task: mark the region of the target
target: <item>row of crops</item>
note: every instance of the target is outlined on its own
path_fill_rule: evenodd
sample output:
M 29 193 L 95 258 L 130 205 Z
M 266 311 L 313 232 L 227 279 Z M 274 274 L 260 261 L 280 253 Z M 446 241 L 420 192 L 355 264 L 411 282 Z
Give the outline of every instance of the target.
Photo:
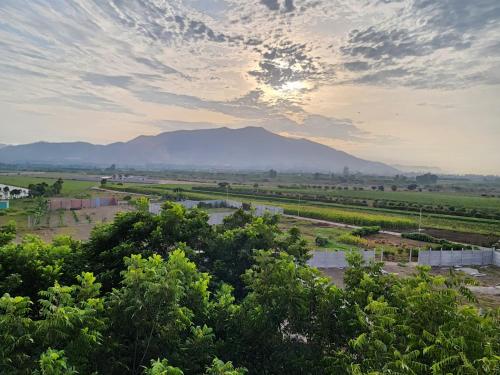
M 407 218 L 394 217 L 386 215 L 382 215 L 345 211 L 328 208 L 306 206 L 306 207 L 300 209 L 300 216 L 317 219 L 343 223 L 360 226 L 375 226 L 377 225 L 385 229 L 393 229 L 395 230 L 413 228 L 417 227 L 418 223 L 414 220 Z M 288 206 L 290 207 L 285 207 L 285 213 L 294 215 L 297 214 L 297 207 Z

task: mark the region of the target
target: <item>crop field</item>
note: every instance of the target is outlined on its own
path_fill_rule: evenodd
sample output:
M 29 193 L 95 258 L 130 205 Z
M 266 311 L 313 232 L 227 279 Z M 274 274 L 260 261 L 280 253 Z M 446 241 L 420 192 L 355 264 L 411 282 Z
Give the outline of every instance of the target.
M 76 219 L 81 217 L 84 211 L 79 211 L 53 212 L 44 214 L 39 225 L 35 228 L 29 226 L 30 221 L 36 214 L 38 201 L 36 198 L 26 197 L 28 198 L 10 199 L 10 207 L 8 210 L 0 211 L 0 226 L 12 220 L 16 223 L 20 236 L 26 233 L 31 233 L 36 234 L 47 240 L 58 234 L 70 234 L 79 239 L 84 239 L 88 234 L 95 224 L 104 220 L 112 220 L 115 214 L 120 211 L 129 209 L 126 207 L 102 207 L 94 210 L 88 215 L 98 218 L 90 221 L 83 219 Z M 68 179 L 64 181 L 60 196 L 71 198 L 80 198 L 102 196 L 109 196 L 110 192 L 103 192 L 91 189 L 99 184 L 92 181 L 81 181 Z M 0 183 L 20 187 L 26 188 L 31 184 L 36 184 L 44 182 L 51 186 L 58 178 L 26 176 L 12 176 L 0 175 Z
M 0 175 L 0 183 L 3 184 L 16 186 L 26 188 L 31 184 L 35 184 L 44 182 L 50 185 L 54 183 L 58 178 L 37 177 L 29 176 L 22 176 Z M 98 183 L 90 181 L 64 180 L 63 187 L 61 193 L 62 196 L 70 197 L 74 197 L 78 195 L 85 194 L 89 193 L 91 187 L 98 185 Z
M 466 194 L 455 193 L 433 192 L 426 191 L 422 192 L 414 191 L 396 191 L 360 190 L 330 189 L 326 190 L 309 188 L 305 189 L 301 188 L 291 188 L 270 186 L 257 189 L 263 191 L 309 194 L 336 197 L 344 197 L 368 200 L 384 200 L 413 203 L 425 205 L 447 205 L 475 209 L 483 209 L 496 210 L 500 211 L 500 196 L 488 197 Z M 234 188 L 238 190 L 238 186 Z
M 183 185 L 181 192 L 176 192 L 178 185 L 126 184 L 119 186 L 115 184 L 107 186 L 115 190 L 170 197 L 172 199 L 179 195 L 188 199 L 211 199 L 227 197 L 257 204 L 266 204 L 279 206 L 284 208 L 286 213 L 296 215 L 298 211 L 300 216 L 339 222 L 355 225 L 379 225 L 386 229 L 404 231 L 418 227 L 419 221 L 419 213 L 414 212 L 366 207 L 358 207 L 295 199 L 287 197 L 268 197 L 241 193 L 236 189 L 231 189 L 227 192 L 220 190 L 207 190 L 196 186 L 191 190 L 193 186 Z M 488 219 L 424 213 L 422 217 L 422 227 L 461 232 L 495 236 L 500 238 L 500 221 Z
M 356 190 L 319 189 L 313 187 L 297 189 L 288 187 L 266 185 L 255 189 L 254 185 L 232 185 L 227 191 L 214 185 L 182 182 L 165 184 L 123 183 L 116 183 L 109 181 L 104 188 L 118 192 L 149 195 L 169 200 L 188 199 L 218 199 L 226 197 L 256 204 L 267 204 L 283 207 L 286 214 L 295 215 L 312 218 L 361 226 L 379 225 L 384 229 L 404 232 L 413 230 L 421 224 L 422 228 L 428 228 L 451 236 L 450 240 L 455 239 L 451 232 L 475 235 L 474 239 L 471 243 L 488 246 L 500 239 L 500 220 L 475 217 L 424 212 L 420 221 L 419 212 L 404 210 L 394 207 L 359 206 L 335 203 L 328 201 L 308 200 L 309 196 L 341 196 L 354 199 L 369 199 L 403 200 L 407 203 L 453 205 L 470 209 L 483 208 L 492 211 L 500 210 L 500 200 L 496 197 L 485 197 L 454 193 L 391 191 Z M 80 181 L 65 178 L 62 192 L 62 196 L 81 196 L 100 194 L 89 189 L 100 184 L 94 181 Z M 48 177 L 26 176 L 0 176 L 0 183 L 26 187 L 31 183 L 46 182 L 50 184 L 56 180 L 55 176 Z M 304 193 L 304 198 L 298 199 L 296 195 L 298 191 Z M 459 235 L 460 240 L 466 242 L 467 236 Z M 266 195 L 263 190 L 274 193 Z M 101 194 L 110 194 L 102 191 Z M 256 189 L 260 194 L 255 194 Z

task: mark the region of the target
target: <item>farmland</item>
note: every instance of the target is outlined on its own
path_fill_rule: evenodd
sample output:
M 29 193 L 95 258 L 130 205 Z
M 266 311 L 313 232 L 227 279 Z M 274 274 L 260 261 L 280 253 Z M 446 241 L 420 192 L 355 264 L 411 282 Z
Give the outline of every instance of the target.
M 500 213 L 500 199 L 494 194 L 481 195 L 470 193 L 470 186 L 467 193 L 422 191 L 381 191 L 359 186 L 342 187 L 299 184 L 290 184 L 265 182 L 259 185 L 250 181 L 246 183 L 237 182 L 233 183 L 229 182 L 225 188 L 216 184 L 217 180 L 211 179 L 204 175 L 197 177 L 195 183 L 184 180 L 177 182 L 168 174 L 169 183 L 138 183 L 109 181 L 103 188 L 122 193 L 142 194 L 167 200 L 190 199 L 207 199 L 227 197 L 256 204 L 267 204 L 283 207 L 287 214 L 362 226 L 378 225 L 387 230 L 403 231 L 414 231 L 419 225 L 432 231 L 438 238 L 441 232 L 448 239 L 488 246 L 495 243 L 500 237 L 500 220 L 479 217 L 458 215 L 448 210 L 447 214 L 430 212 L 426 212 L 425 207 L 453 207 L 457 210 L 481 210 L 493 215 Z M 108 193 L 90 189 L 99 185 L 98 181 L 77 181 L 78 175 L 65 174 L 65 181 L 61 196 L 81 197 Z M 17 186 L 26 187 L 31 183 L 43 182 L 53 183 L 57 176 L 51 173 L 48 178 L 41 175 L 0 176 L 0 182 Z M 335 202 L 335 198 L 366 201 L 363 206 L 344 201 Z M 395 202 L 380 208 L 375 202 Z M 403 205 L 416 205 L 415 210 L 403 209 Z M 420 204 L 423 208 L 422 218 L 416 209 Z M 16 201 L 13 205 L 14 210 L 22 209 Z
M 119 191 L 130 191 L 138 193 L 151 194 L 173 198 L 180 197 L 195 199 L 206 199 L 228 197 L 258 204 L 265 204 L 276 205 L 284 208 L 287 214 L 291 214 L 346 223 L 356 225 L 381 225 L 383 228 L 402 231 L 417 228 L 420 220 L 419 213 L 406 211 L 334 204 L 323 202 L 296 199 L 284 196 L 268 196 L 253 194 L 246 194 L 237 189 L 232 188 L 226 191 L 215 187 L 209 188 L 196 185 L 183 185 L 180 192 L 178 186 L 170 185 L 159 185 L 124 184 L 119 186 L 111 184 L 107 187 Z M 496 242 L 495 238 L 500 238 L 500 221 L 480 218 L 424 213 L 422 217 L 422 227 L 464 233 L 472 233 L 484 236 L 492 236 L 488 241 Z

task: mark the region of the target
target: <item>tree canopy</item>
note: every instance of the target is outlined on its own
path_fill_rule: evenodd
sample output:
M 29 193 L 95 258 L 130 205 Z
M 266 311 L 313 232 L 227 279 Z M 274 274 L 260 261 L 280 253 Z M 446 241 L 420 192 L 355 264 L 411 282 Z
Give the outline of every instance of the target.
M 209 226 L 207 213 L 198 209 L 188 210 L 177 204 L 167 203 L 160 215 L 154 216 L 143 210 L 119 214 L 113 222 L 96 227 L 88 241 L 80 242 L 63 236 L 48 244 L 34 236 L 26 236 L 20 243 L 13 243 L 16 226 L 8 225 L 0 229 L 0 374 L 145 374 L 150 375 L 341 374 L 500 374 L 500 324 L 498 311 L 478 309 L 469 303 L 473 297 L 459 276 L 434 276 L 424 267 L 411 277 L 402 278 L 384 273 L 379 263 L 365 264 L 356 252 L 350 256 L 343 289 L 335 286 L 317 270 L 306 265 L 309 254 L 306 243 L 296 228 L 286 232 L 279 231 L 277 217 L 256 218 L 240 210 L 217 226 Z

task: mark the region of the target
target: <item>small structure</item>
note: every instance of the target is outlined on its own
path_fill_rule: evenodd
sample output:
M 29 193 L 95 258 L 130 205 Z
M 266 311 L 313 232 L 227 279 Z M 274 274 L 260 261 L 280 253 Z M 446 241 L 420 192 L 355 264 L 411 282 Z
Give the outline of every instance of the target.
M 0 200 L 0 210 L 7 209 L 9 209 L 9 201 L 7 200 Z

